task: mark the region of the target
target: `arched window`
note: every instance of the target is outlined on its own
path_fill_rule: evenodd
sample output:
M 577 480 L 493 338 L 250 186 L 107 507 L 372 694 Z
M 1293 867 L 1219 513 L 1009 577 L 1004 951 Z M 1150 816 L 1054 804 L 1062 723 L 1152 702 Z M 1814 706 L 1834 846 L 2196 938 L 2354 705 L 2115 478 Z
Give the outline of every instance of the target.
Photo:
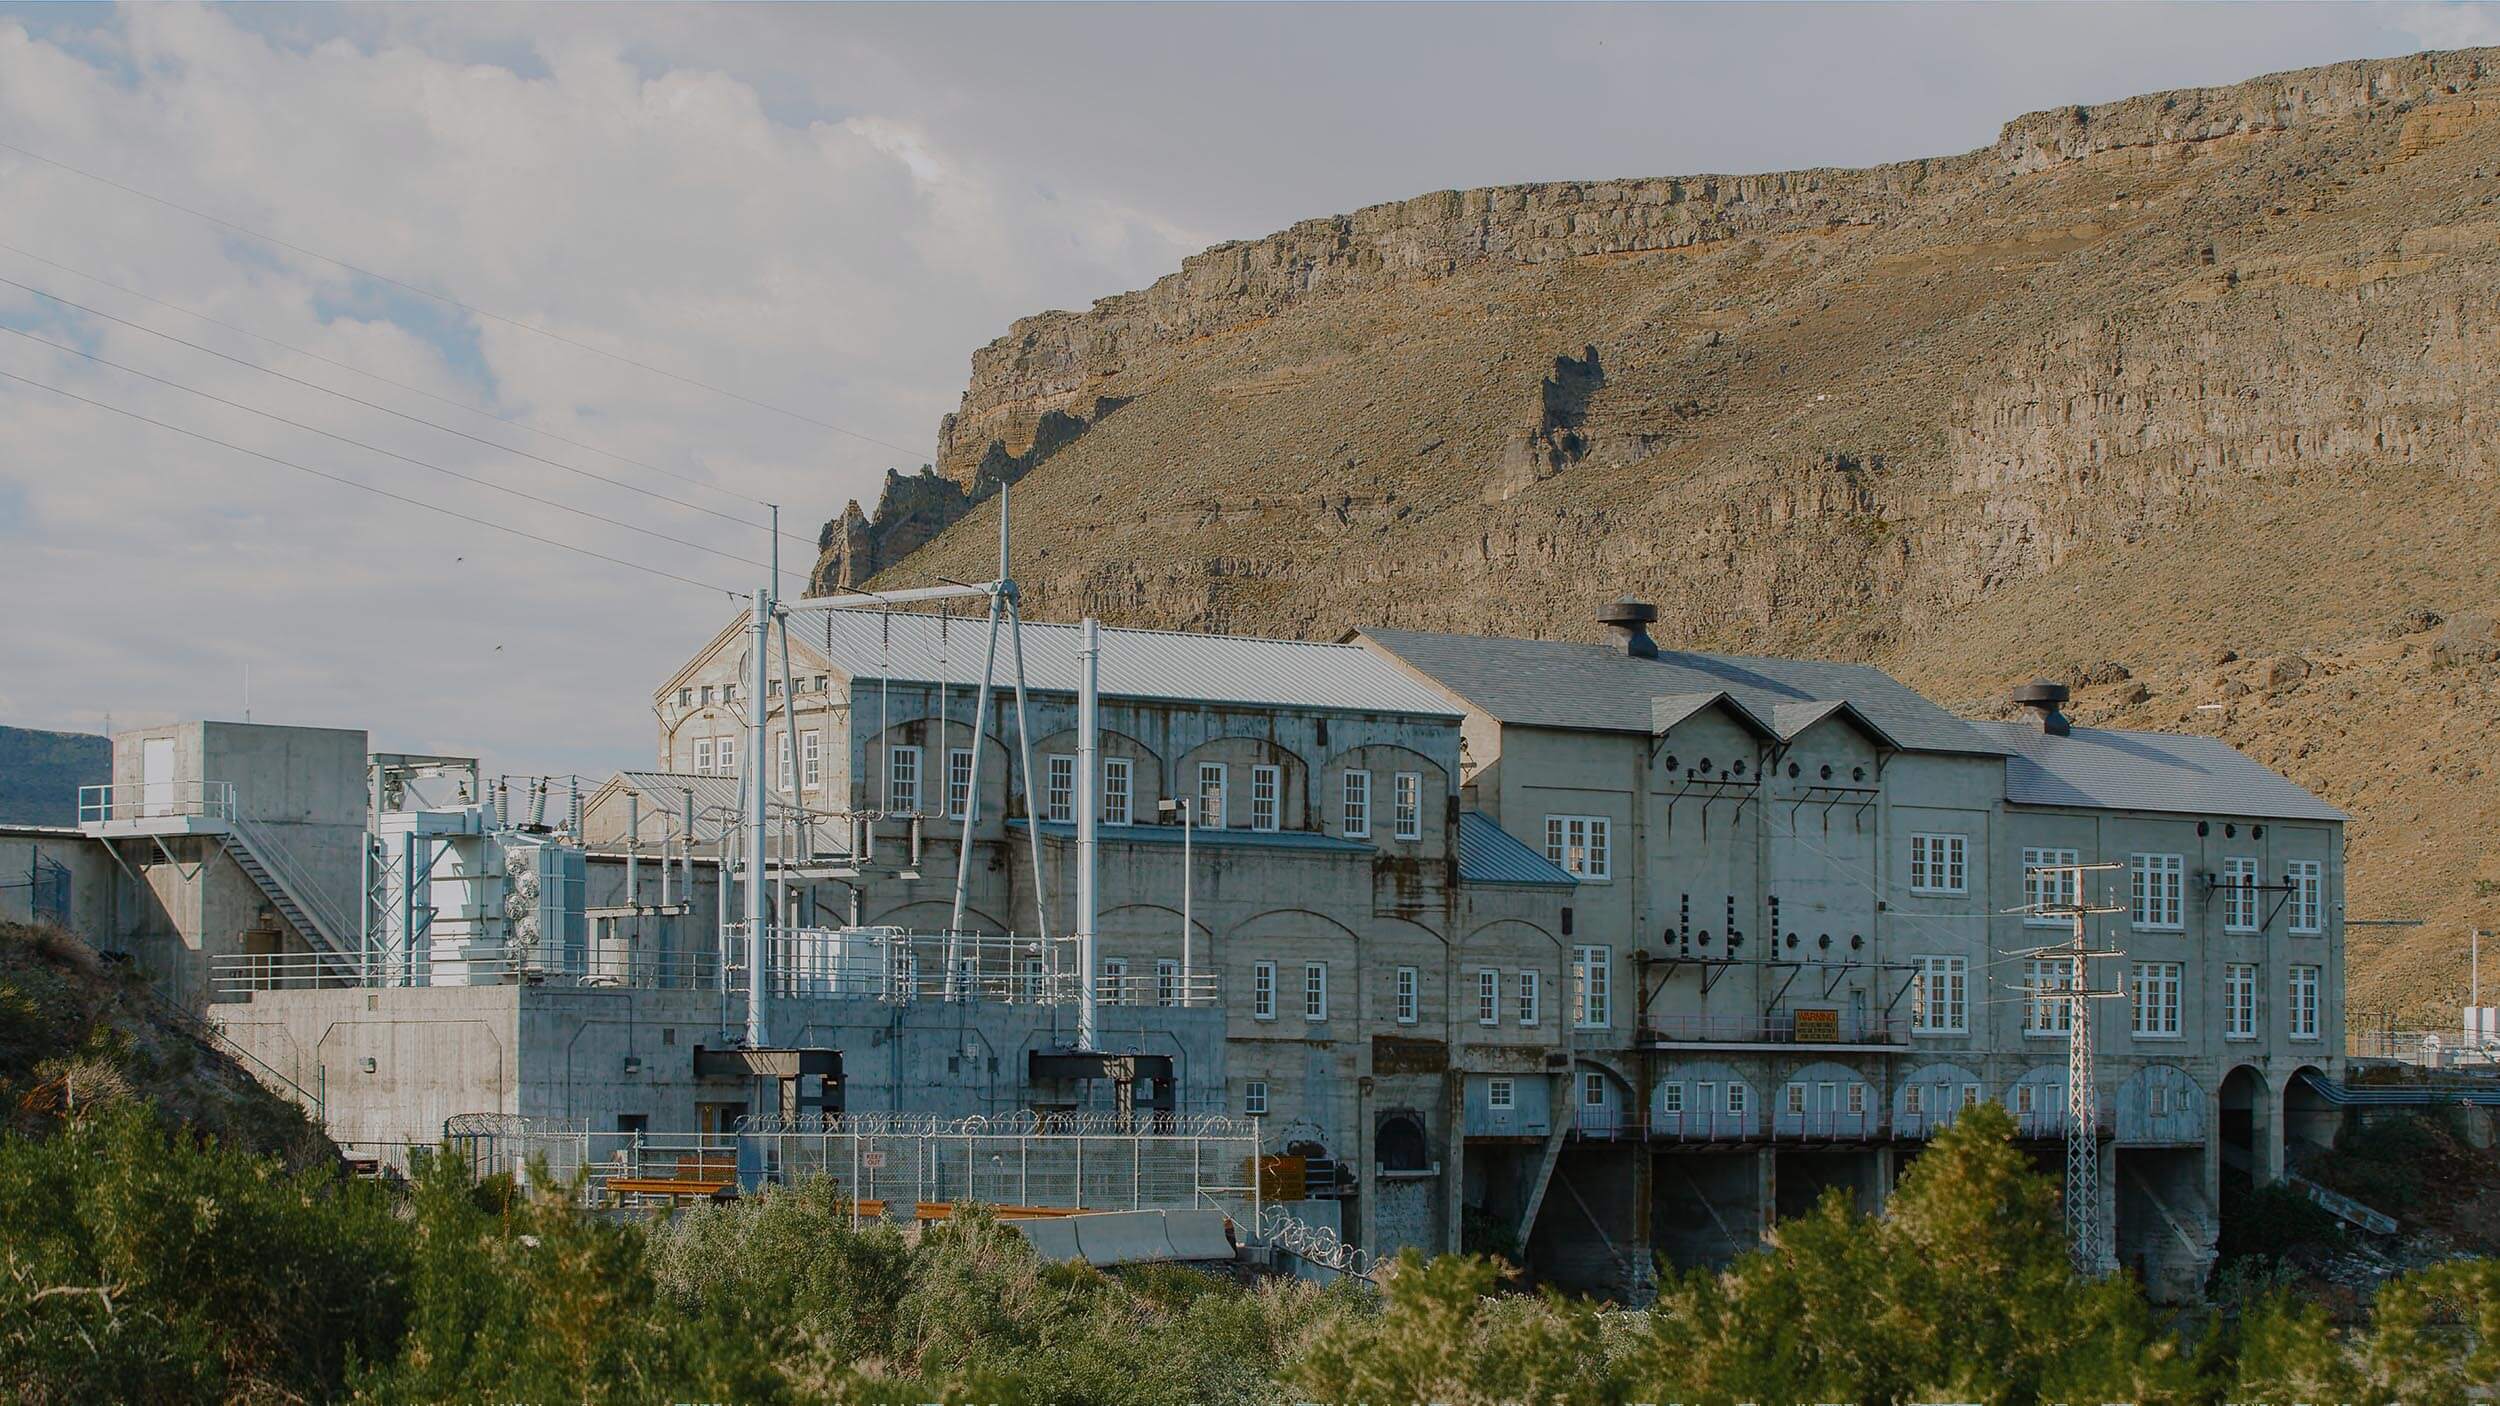
M 1392 1113 L 1382 1118 L 1376 1139 L 1375 1152 L 1380 1170 L 1392 1172 L 1419 1172 L 1429 1170 L 1429 1150 L 1425 1131 L 1419 1119 L 1411 1113 Z

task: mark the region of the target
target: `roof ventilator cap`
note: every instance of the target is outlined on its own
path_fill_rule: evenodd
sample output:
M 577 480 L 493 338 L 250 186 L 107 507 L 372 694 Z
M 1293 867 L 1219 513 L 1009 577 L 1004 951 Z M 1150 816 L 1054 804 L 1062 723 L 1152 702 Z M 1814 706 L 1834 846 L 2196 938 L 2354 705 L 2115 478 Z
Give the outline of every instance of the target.
M 2070 698 L 2070 691 L 2066 686 L 2044 679 L 2036 679 L 2011 690 L 2011 701 L 2028 712 L 2027 720 L 2038 730 L 2049 735 L 2069 735 L 2072 726 L 2059 707 Z
M 1658 647 L 1648 633 L 1647 626 L 1658 618 L 1658 607 L 1627 594 L 1599 607 L 1596 619 L 1616 632 L 1624 653 L 1630 657 L 1652 659 L 1658 657 Z

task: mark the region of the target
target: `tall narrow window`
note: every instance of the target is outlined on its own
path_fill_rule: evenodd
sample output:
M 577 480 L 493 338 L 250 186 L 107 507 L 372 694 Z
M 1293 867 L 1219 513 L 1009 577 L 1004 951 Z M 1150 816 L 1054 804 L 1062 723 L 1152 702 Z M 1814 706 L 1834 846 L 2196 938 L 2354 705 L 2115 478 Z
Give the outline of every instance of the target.
M 2131 857 L 2131 925 L 2138 929 L 2173 931 L 2183 930 L 2184 858 L 2177 854 L 2137 853 Z
M 921 748 L 915 745 L 890 747 L 888 754 L 888 782 L 886 808 L 889 813 L 902 814 L 917 812 L 919 808 Z
M 1918 1034 L 1962 1034 L 1968 1032 L 1967 959 L 1959 956 L 1916 956 L 1917 975 L 1914 990 L 1913 1029 Z
M 1133 764 L 1130 758 L 1113 757 L 1104 759 L 1104 768 L 1101 824 L 1126 826 L 1132 823 L 1133 807 Z
M 1304 1012 L 1306 1021 L 1317 1023 L 1328 1020 L 1328 968 L 1324 962 L 1311 962 L 1304 965 Z
M 2024 970 L 2026 995 L 2023 1028 L 2025 1035 L 2062 1036 L 2069 1032 L 2071 1025 L 2071 1006 L 2062 993 L 2071 988 L 2072 967 L 2070 960 L 2033 958 L 2027 961 Z
M 2182 1033 L 2182 963 L 2138 961 L 2132 965 L 2133 1034 L 2139 1038 L 2161 1039 L 2176 1038 Z
M 971 810 L 973 751 L 968 748 L 953 748 L 948 751 L 947 766 L 947 814 L 950 819 L 965 819 Z
M 1610 820 L 1604 817 L 1563 815 L 1552 815 L 1546 819 L 1546 853 L 1549 860 L 1577 878 L 1590 881 L 1607 881 L 1610 876 Z
M 1281 810 L 1281 768 L 1271 765 L 1258 765 L 1251 769 L 1251 828 L 1256 831 L 1273 832 L 1280 828 Z
M 1370 791 L 1371 773 L 1366 770 L 1348 770 L 1343 777 L 1342 833 L 1347 837 L 1364 838 L 1370 835 Z
M 2321 1022 L 2321 966 L 2296 963 L 2289 968 L 2289 1004 L 2287 1033 L 2291 1039 L 2314 1040 L 2320 1038 Z
M 1269 1111 L 1269 1083 L 1255 1080 L 1245 1083 L 1244 1106 L 1245 1116 L 1255 1118 L 1266 1117 Z
M 2063 927 L 2071 920 L 2052 910 L 2075 907 L 2081 874 L 2058 866 L 2071 866 L 2079 863 L 2079 852 L 2073 848 L 2027 847 L 2021 852 L 2024 869 L 2025 924 L 2035 926 Z
M 1399 966 L 1395 973 L 1395 1018 L 1399 1024 L 1415 1024 L 1419 1018 L 1419 970 L 1411 966 Z
M 2225 967 L 2225 1038 L 2236 1040 L 2255 1039 L 2257 1032 L 2256 1015 L 2258 967 L 2251 963 L 2230 963 Z
M 737 745 L 734 737 L 724 736 L 716 740 L 716 770 L 719 775 L 737 775 Z
M 1967 892 L 1967 836 L 1958 834 L 1922 833 L 1911 835 L 1910 862 L 1910 885 L 1912 892 L 1923 894 L 1956 895 Z
M 1574 948 L 1574 1025 L 1583 1029 L 1603 1029 L 1611 1024 L 1611 947 L 1604 945 L 1581 945 Z
M 1480 1025 L 1489 1026 L 1498 1025 L 1500 1018 L 1500 975 L 1499 970 L 1488 968 L 1479 971 L 1477 975 L 1477 1018 Z
M 1198 826 L 1211 829 L 1223 829 L 1226 822 L 1227 771 L 1223 763 L 1201 763 L 1198 767 L 1197 797 L 1199 806 Z
M 1272 961 L 1258 961 L 1253 965 L 1253 1017 L 1257 1020 L 1275 1020 L 1277 1013 L 1277 964 Z
M 1174 959 L 1158 959 L 1156 964 L 1157 984 L 1157 1005 L 1164 1007 L 1174 1007 L 1182 1004 L 1179 962 Z
M 776 733 L 779 786 L 784 792 L 794 788 L 794 756 L 790 734 L 784 731 Z
M 1399 772 L 1394 775 L 1393 816 L 1395 838 L 1405 841 L 1419 840 L 1422 833 L 1422 775 L 1414 772 Z
M 1517 1019 L 1522 1027 L 1535 1027 L 1540 1021 L 1541 982 L 1541 972 L 1531 969 L 1519 971 L 1518 976 Z
M 2235 856 L 2224 859 L 2221 885 L 2223 904 L 2223 928 L 2229 933 L 2252 933 L 2259 929 L 2258 861 L 2253 857 Z
M 2292 861 L 2286 869 L 2289 888 L 2289 928 L 2292 933 L 2306 935 L 2319 934 L 2323 929 L 2323 865 L 2318 861 Z
M 1044 819 L 1053 822 L 1064 823 L 1073 819 L 1075 788 L 1075 757 L 1063 754 L 1050 754 L 1046 758 Z
M 801 775 L 803 788 L 818 789 L 822 783 L 822 736 L 818 730 L 809 730 L 801 734 Z
M 694 770 L 696 774 L 713 774 L 715 749 L 711 738 L 697 738 L 694 743 Z

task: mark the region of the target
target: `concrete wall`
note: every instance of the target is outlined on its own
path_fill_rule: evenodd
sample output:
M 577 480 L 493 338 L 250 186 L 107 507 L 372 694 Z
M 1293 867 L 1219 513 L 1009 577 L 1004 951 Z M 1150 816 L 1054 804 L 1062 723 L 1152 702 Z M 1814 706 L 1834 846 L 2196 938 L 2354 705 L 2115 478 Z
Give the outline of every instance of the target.
M 0 920 L 30 922 L 36 919 L 39 887 L 43 903 L 51 902 L 56 884 L 49 866 L 56 864 L 67 870 L 66 890 L 58 896 L 66 899 L 68 911 L 63 927 L 105 944 L 117 928 L 116 901 L 120 884 L 119 872 L 106 848 L 74 829 L 25 826 L 0 827 Z

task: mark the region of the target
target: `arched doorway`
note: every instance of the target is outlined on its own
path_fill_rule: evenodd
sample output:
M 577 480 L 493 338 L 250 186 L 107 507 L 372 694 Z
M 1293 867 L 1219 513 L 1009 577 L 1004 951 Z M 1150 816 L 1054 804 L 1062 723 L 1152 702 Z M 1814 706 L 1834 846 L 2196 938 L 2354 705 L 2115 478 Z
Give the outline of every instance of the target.
M 1421 1120 L 1414 1113 L 1401 1111 L 1388 1114 L 1380 1122 L 1375 1141 L 1375 1157 L 1380 1170 L 1387 1172 L 1424 1172 L 1430 1169 L 1429 1143 Z
M 2301 1066 L 2286 1080 L 2282 1092 L 2282 1112 L 2281 1135 L 2284 1170 L 2296 1170 L 2310 1155 L 2331 1149 L 2342 1127 L 2342 1113 L 2311 1080 L 2323 1081 L 2326 1075 L 2314 1066 Z

